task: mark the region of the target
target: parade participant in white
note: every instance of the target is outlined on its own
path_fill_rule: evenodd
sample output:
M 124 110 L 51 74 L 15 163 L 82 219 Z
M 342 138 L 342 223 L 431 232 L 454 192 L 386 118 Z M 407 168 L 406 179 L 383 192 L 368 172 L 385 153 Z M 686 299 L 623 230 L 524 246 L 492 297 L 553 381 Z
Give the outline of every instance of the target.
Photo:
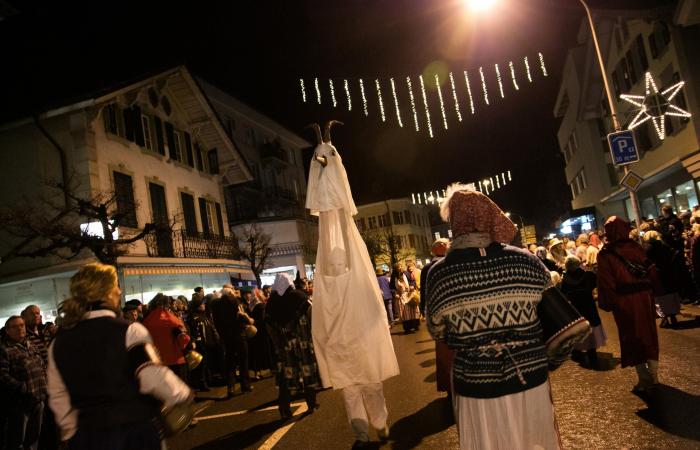
M 317 252 L 312 319 L 312 334 L 323 386 L 343 390 L 346 407 L 351 425 L 356 434 L 356 446 L 360 446 L 369 440 L 369 423 L 379 431 L 380 437 L 386 438 L 389 432 L 386 427 L 387 413 L 381 381 L 400 374 L 388 327 L 382 298 L 369 257 L 367 249 L 352 218 L 357 213 L 341 157 L 330 141 L 330 128 L 336 121 L 330 121 L 326 126 L 324 139 L 318 125 L 314 124 L 318 139 L 314 157 L 311 163 L 306 206 L 312 214 L 319 215 L 319 243 Z

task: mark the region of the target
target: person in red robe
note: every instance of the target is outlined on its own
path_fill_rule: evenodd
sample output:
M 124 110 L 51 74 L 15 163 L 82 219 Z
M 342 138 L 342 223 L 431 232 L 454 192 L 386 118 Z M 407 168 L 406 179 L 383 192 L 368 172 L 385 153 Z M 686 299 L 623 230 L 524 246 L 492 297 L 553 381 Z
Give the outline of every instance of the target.
M 621 351 L 621 367 L 635 366 L 639 380 L 632 392 L 645 392 L 658 383 L 658 370 L 659 348 L 655 317 L 654 292 L 659 290 L 659 281 L 655 266 L 648 260 L 644 251 L 640 245 L 629 238 L 630 226 L 624 219 L 613 215 L 604 224 L 606 243 L 598 255 L 598 302 L 601 309 L 612 312 L 618 329 Z

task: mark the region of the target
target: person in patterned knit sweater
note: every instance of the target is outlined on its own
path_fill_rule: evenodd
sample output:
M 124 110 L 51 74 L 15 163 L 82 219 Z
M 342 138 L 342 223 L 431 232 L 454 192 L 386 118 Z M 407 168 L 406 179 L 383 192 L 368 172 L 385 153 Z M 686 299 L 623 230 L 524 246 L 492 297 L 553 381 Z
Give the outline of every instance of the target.
M 427 309 L 427 323 L 433 339 L 445 341 L 456 354 L 452 371 L 453 389 L 453 402 L 461 449 L 561 449 L 553 410 L 542 330 L 537 313 L 537 306 L 545 289 L 551 286 L 551 276 L 540 260 L 526 250 L 507 245 L 516 234 L 517 228 L 487 196 L 458 184 L 450 186 L 441 208 L 442 219 L 450 223 L 454 239 L 446 256 L 431 267 L 426 277 Z

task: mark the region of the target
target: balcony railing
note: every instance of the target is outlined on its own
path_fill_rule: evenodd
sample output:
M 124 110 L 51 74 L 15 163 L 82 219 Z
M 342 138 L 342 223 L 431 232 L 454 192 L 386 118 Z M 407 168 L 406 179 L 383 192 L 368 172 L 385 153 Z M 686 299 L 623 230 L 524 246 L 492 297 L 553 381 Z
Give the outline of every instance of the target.
M 174 230 L 164 227 L 149 235 L 145 239 L 148 257 L 169 257 L 203 259 L 239 259 L 239 253 L 236 240 L 230 237 L 201 233 L 188 233 L 185 229 Z

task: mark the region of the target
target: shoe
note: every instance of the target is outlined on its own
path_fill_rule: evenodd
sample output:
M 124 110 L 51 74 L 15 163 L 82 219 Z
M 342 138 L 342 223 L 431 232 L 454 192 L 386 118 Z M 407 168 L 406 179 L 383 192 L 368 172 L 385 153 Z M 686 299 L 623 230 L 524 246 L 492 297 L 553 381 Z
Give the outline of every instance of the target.
M 670 328 L 670 325 L 667 317 L 664 317 L 660 323 L 659 327 L 662 328 Z
M 389 430 L 388 426 L 385 426 L 385 427 L 377 431 L 379 439 L 384 442 L 388 440 L 389 438 Z
M 353 450 L 364 449 L 369 448 L 370 444 L 369 441 L 356 440 L 353 444 L 352 449 Z
M 242 386 L 241 389 L 242 392 L 251 392 L 253 391 L 253 387 L 249 385 L 247 386 Z
M 293 415 L 291 409 L 287 408 L 284 409 L 280 408 L 280 413 L 281 419 L 282 421 L 286 421 L 291 419 Z

